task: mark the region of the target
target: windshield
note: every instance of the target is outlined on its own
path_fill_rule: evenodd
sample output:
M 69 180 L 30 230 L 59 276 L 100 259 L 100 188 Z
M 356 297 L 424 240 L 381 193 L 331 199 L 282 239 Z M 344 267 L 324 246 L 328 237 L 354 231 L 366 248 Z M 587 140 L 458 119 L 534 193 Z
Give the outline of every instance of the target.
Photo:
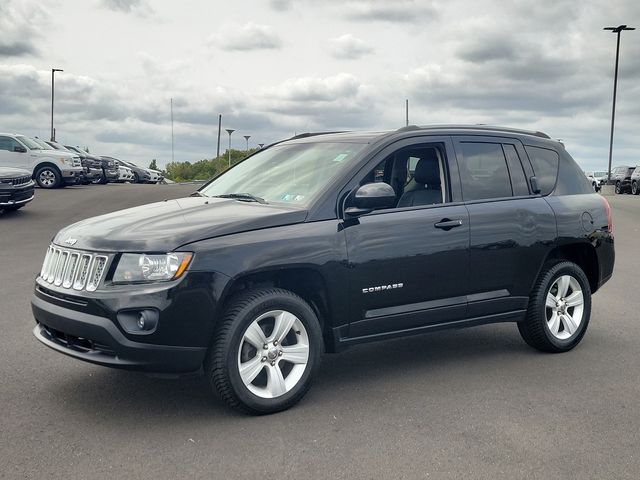
M 595 172 L 594 171 L 594 176 L 598 177 L 607 176 L 607 172 L 599 171 Z
M 19 140 L 30 149 L 33 150 L 40 150 L 45 148 L 42 146 L 33 139 L 23 136 L 17 136 L 16 138 Z M 46 149 L 51 149 L 48 145 Z
M 40 147 L 41 149 L 48 150 L 55 150 L 55 148 L 51 146 L 44 141 L 38 138 L 33 138 L 32 140 L 37 143 Z
M 257 153 L 214 180 L 199 193 L 208 197 L 234 194 L 247 194 L 263 199 L 267 202 L 276 202 L 300 205 L 305 205 L 347 165 L 364 146 L 360 144 L 346 143 L 303 143 L 277 145 Z

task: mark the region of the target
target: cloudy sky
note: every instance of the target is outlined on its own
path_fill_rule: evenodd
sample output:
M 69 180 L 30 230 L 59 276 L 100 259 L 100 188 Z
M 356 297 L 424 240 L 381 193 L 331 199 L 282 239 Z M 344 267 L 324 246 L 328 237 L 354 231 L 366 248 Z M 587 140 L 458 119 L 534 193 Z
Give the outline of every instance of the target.
M 242 135 L 251 135 L 250 147 L 307 131 L 354 129 L 394 129 L 404 125 L 404 100 L 410 101 L 410 124 L 485 123 L 541 130 L 562 140 L 584 169 L 603 169 L 607 163 L 615 46 L 615 36 L 601 27 L 626 23 L 640 28 L 639 0 L 551 0 L 525 1 L 441 0 L 215 0 L 0 0 L 0 130 L 45 137 L 49 136 L 51 67 L 65 69 L 56 75 L 56 127 L 58 140 L 146 165 L 154 157 L 161 166 L 171 159 L 170 98 L 174 100 L 175 160 L 196 160 L 215 156 L 218 113 L 223 114 L 223 128 L 236 128 L 232 138 L 234 149 L 246 146 Z M 640 30 L 623 33 L 621 52 L 614 164 L 640 164 Z M 222 150 L 229 142 L 223 130 Z

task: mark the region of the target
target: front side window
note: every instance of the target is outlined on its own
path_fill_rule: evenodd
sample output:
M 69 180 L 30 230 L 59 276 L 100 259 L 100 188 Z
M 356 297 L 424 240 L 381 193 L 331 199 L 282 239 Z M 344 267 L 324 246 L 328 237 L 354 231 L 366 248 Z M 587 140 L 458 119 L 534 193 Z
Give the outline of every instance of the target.
M 459 160 L 458 164 L 461 178 L 463 199 L 467 201 L 509 197 L 513 194 L 506 160 L 500 143 L 483 143 L 462 141 L 457 146 L 461 151 L 457 152 Z
M 20 147 L 20 144 L 17 142 L 12 138 L 8 137 L 0 136 L 0 150 L 10 151 L 13 152 L 15 147 Z
M 346 143 L 293 143 L 276 145 L 257 153 L 216 178 L 198 193 L 209 197 L 222 196 L 234 196 L 238 198 L 243 193 L 248 200 L 252 196 L 270 203 L 283 203 L 303 206 L 309 204 L 319 192 L 350 164 L 358 152 L 364 148 L 364 144 Z
M 17 139 L 30 149 L 33 150 L 40 150 L 44 148 L 35 141 L 35 140 L 25 136 L 16 136 Z

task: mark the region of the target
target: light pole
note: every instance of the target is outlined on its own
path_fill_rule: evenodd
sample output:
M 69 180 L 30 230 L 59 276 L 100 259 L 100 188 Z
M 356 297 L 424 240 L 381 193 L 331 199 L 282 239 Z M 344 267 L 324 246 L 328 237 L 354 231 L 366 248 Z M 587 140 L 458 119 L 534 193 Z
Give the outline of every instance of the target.
M 620 25 L 616 27 L 605 27 L 604 30 L 609 30 L 613 33 L 617 33 L 616 55 L 614 77 L 613 102 L 612 109 L 609 154 L 607 184 L 609 184 L 611 175 L 612 163 L 613 137 L 614 133 L 615 112 L 617 88 L 618 69 L 619 59 L 620 37 L 621 32 L 625 30 L 635 30 L 635 27 L 629 27 L 626 25 Z
M 174 127 L 173 112 L 173 108 L 172 97 L 170 100 L 170 105 L 171 125 L 171 140 L 172 164 L 174 161 Z
M 54 121 L 54 78 L 55 72 L 62 72 L 62 69 L 52 68 L 51 71 L 51 125 L 51 129 L 50 140 L 55 142 Z
M 249 147 L 249 137 L 250 139 L 251 135 L 244 135 L 243 137 L 245 138 L 246 142 L 246 150 L 248 153 Z
M 228 158 L 229 168 L 231 165 L 231 136 L 235 129 L 224 129 L 228 132 L 229 136 L 229 143 L 228 154 Z

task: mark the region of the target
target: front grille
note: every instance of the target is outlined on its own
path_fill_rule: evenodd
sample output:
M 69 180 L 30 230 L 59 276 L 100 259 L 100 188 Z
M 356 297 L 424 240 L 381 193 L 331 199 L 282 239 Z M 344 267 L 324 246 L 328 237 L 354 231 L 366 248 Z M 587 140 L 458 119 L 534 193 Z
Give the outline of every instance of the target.
M 20 176 L 22 177 L 18 177 L 7 179 L 0 179 L 0 183 L 9 184 L 16 186 L 21 186 L 27 184 L 31 181 L 31 177 L 29 176 Z
M 94 291 L 97 289 L 105 273 L 109 258 L 108 256 L 87 252 L 62 248 L 51 245 L 47 251 L 41 271 L 40 276 L 43 280 L 50 284 L 67 289 Z
M 116 353 L 109 345 L 103 344 L 91 339 L 76 336 L 42 325 L 43 329 L 43 334 L 50 340 L 64 347 L 84 353 L 99 353 L 115 357 Z

